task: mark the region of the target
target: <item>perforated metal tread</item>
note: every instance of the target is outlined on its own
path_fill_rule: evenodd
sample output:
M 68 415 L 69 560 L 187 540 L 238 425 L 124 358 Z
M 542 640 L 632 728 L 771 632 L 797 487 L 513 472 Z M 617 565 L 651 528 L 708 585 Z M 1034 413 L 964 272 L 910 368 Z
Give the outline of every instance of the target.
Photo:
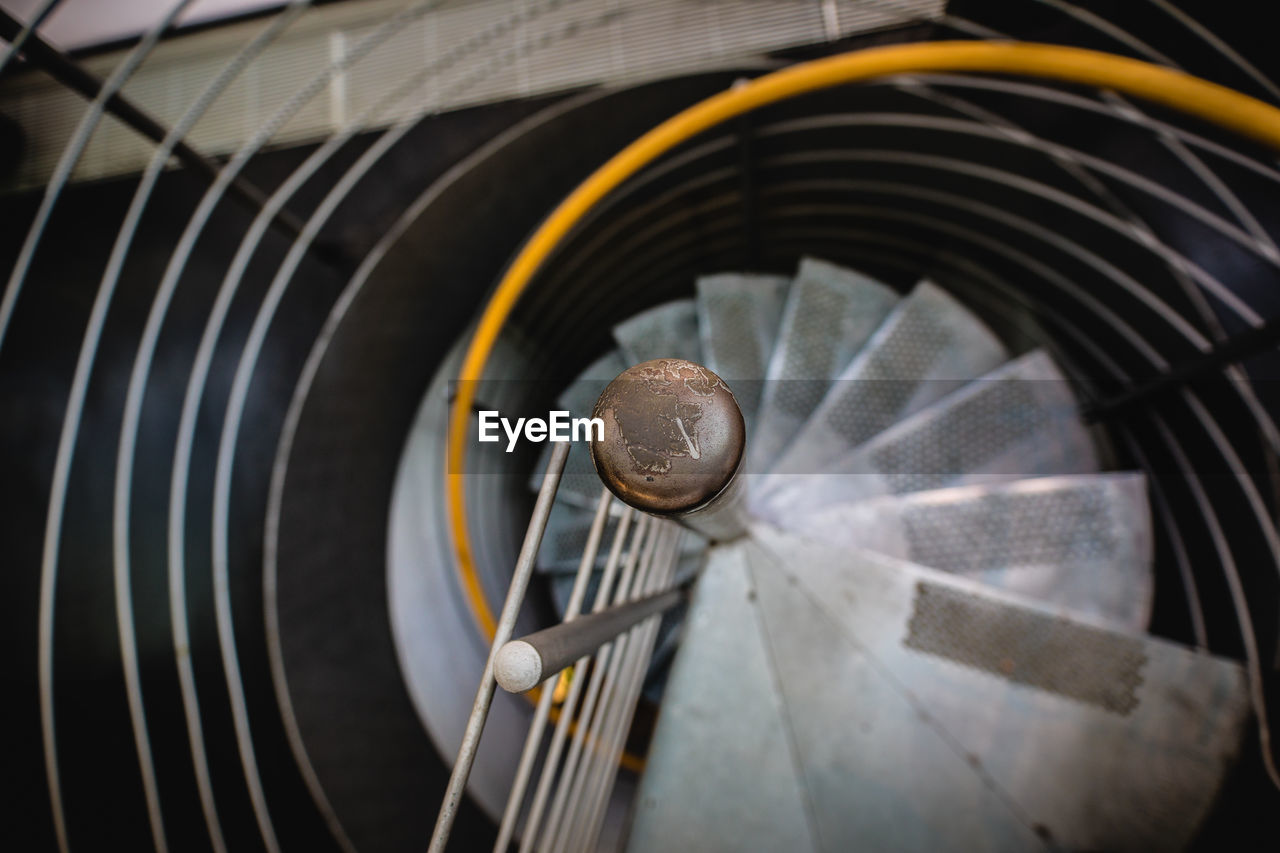
M 748 452 L 747 472 L 764 472 L 799 431 L 831 385 L 900 299 L 891 289 L 860 274 L 814 258 L 803 259 L 789 292 L 774 352 L 770 356 L 754 440 Z
M 693 299 L 682 299 L 662 304 L 632 317 L 614 327 L 613 336 L 629 366 L 657 358 L 671 358 L 703 363 L 703 355 L 699 337 L 697 310 Z
M 1077 403 L 1069 384 L 1044 352 L 1037 350 L 1014 360 L 904 420 L 829 465 L 823 474 L 778 475 L 776 488 L 752 496 L 752 509 L 788 530 L 816 509 L 881 496 L 961 485 L 1002 482 L 1025 478 L 1097 472 L 1098 464 L 1095 448 L 1077 413 Z
M 1187 845 L 1208 809 L 1237 750 L 1248 711 L 1246 676 L 1239 665 L 1154 638 L 1119 632 L 956 577 L 856 549 L 825 547 L 760 525 L 753 529 L 748 556 L 806 791 L 823 849 L 1037 849 L 1175 850 Z
M 1021 594 L 1075 614 L 1099 618 L 1140 633 L 1149 625 L 1154 589 L 1152 570 L 1152 534 L 1145 478 L 1140 472 L 1039 478 L 992 486 L 969 486 L 879 498 L 826 509 L 811 516 L 792 532 L 831 546 L 864 549 L 977 580 L 989 586 Z
M 966 382 L 990 372 L 1008 359 L 1007 351 L 981 321 L 949 295 L 928 281 L 922 281 L 897 305 L 829 389 L 806 423 L 773 465 L 771 471 L 792 474 L 820 473 L 826 465 L 909 415 L 959 389 Z
M 725 273 L 698 278 L 697 284 L 697 309 L 701 342 L 706 365 L 729 384 L 742 411 L 747 425 L 748 441 L 752 440 L 769 358 L 775 346 L 790 279 L 782 276 Z
M 605 386 L 629 366 L 619 350 L 611 350 L 588 366 L 557 398 L 557 407 L 576 417 L 590 416 L 596 401 Z M 556 498 L 557 502 L 564 502 L 580 507 L 593 508 L 601 490 L 601 483 L 595 471 L 587 443 L 577 442 L 571 446 Z M 539 488 L 554 445 L 548 442 L 544 446 L 529 483 L 530 489 L 536 492 Z

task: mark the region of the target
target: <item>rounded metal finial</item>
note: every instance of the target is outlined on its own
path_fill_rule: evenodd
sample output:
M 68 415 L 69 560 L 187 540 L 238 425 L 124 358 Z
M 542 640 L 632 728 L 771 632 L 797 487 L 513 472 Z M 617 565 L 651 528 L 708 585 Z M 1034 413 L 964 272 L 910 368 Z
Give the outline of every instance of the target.
M 686 513 L 706 506 L 729 487 L 741 464 L 745 446 L 745 427 L 742 414 L 729 387 L 715 373 L 697 363 L 676 359 L 654 359 L 626 369 L 604 389 L 593 413 L 604 422 L 603 440 L 592 442 L 591 451 L 596 470 L 607 487 L 622 501 L 645 512 L 667 515 Z

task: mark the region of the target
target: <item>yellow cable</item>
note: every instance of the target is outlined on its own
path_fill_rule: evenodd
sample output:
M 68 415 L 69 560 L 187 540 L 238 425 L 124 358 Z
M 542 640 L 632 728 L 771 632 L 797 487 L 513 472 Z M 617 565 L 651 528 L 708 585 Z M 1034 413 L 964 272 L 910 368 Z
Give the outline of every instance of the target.
M 935 42 L 871 48 L 788 67 L 711 97 L 679 113 L 632 142 L 578 186 L 543 223 L 510 266 L 486 308 L 462 364 L 450 421 L 447 458 L 447 508 L 462 584 L 477 624 L 491 641 L 495 631 L 494 618 L 475 571 L 465 510 L 464 464 L 474 392 L 498 336 L 520 295 L 557 244 L 603 197 L 666 152 L 715 125 L 773 103 L 826 88 L 898 74 L 933 72 L 975 72 L 1040 77 L 1116 91 L 1180 110 L 1280 151 L 1280 109 L 1238 92 L 1179 71 L 1097 51 L 1033 43 L 975 42 Z M 635 766 L 635 758 L 626 755 L 624 763 Z

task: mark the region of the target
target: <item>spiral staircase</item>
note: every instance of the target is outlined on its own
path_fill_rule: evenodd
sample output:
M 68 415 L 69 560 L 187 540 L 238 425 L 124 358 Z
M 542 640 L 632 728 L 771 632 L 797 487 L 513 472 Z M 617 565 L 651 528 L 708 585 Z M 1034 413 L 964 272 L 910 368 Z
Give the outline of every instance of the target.
M 1105 473 L 1069 382 L 1043 350 L 1011 354 L 975 315 L 926 279 L 902 294 L 857 273 L 810 257 L 793 277 L 721 274 L 698 279 L 695 298 L 661 304 L 614 327 L 618 348 L 587 369 L 557 404 L 585 415 L 623 364 L 670 359 L 704 363 L 733 387 L 747 425 L 746 536 L 710 545 L 693 536 L 682 558 L 698 576 L 674 658 L 660 694 L 660 711 L 635 803 L 628 849 L 1036 849 L 1171 849 L 1187 845 L 1235 758 L 1249 709 L 1245 674 L 1237 664 L 1147 635 L 1153 594 L 1151 521 L 1142 473 Z M 586 444 L 572 447 L 538 561 L 567 603 L 575 575 L 564 553 L 581 554 L 595 514 L 579 505 L 600 493 Z M 605 569 L 601 554 L 591 590 Z
M 392 852 L 449 849 L 1271 849 L 1280 790 L 1274 742 L 1280 650 L 1280 296 L 1275 54 L 1256 16 L 1204 1 L 998 0 L 290 0 L 212 24 L 207 1 L 130 6 L 111 45 L 62 42 L 84 1 L 0 2 L 0 258 L 0 406 L 13 778 L 1 848 Z M 606 487 L 587 448 L 475 443 L 476 408 L 523 416 L 591 412 L 610 381 L 651 358 L 721 377 L 743 419 L 742 467 L 708 514 L 630 506 Z M 540 690 L 488 676 L 509 642 L 535 649 Z

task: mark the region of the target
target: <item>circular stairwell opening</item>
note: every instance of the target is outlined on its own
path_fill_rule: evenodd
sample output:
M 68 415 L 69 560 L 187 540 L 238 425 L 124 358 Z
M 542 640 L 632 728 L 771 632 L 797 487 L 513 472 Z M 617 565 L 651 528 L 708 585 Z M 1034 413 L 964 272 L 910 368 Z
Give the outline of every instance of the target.
M 870 3 L 538 2 L 513 6 L 294 2 L 226 25 L 71 54 L 1 46 L 0 112 L 20 126 L 23 154 L 5 180 L 9 277 L 0 311 L 0 404 L 14 475 L 0 478 L 7 501 L 19 724 L 10 764 L 30 783 L 11 796 L 32 850 L 69 846 L 405 851 L 424 846 L 487 649 L 446 503 L 446 419 L 462 352 L 487 295 L 537 225 L 601 163 L 680 110 L 795 61 L 894 42 L 1007 37 L 1101 49 L 1180 68 L 1274 104 L 1280 97 L 1267 31 L 1232 5 L 1176 0 L 1103 11 L 1102 4 L 903 0 Z M 973 330 L 965 377 L 998 346 L 999 364 L 1046 368 L 1072 402 L 1072 460 L 1089 456 L 1108 488 L 1067 499 L 1041 475 L 999 494 L 996 483 L 947 484 L 860 500 L 856 508 L 776 479 L 813 477 L 823 458 L 755 441 L 756 518 L 824 549 L 808 565 L 864 550 L 971 573 L 975 585 L 913 568 L 921 614 L 889 631 L 918 651 L 996 680 L 1050 682 L 1103 714 L 1129 713 L 1133 694 L 1096 688 L 1134 682 L 1131 656 L 1056 622 L 1001 620 L 1008 632 L 1044 631 L 1051 649 L 1083 648 L 1110 676 L 1089 678 L 964 642 L 963 622 L 995 597 L 1140 628 L 1142 649 L 1195 649 L 1179 662 L 1234 673 L 1224 708 L 1262 710 L 1233 736 L 1186 743 L 1215 749 L 1205 772 L 1152 774 L 1188 782 L 1194 805 L 1160 823 L 1196 850 L 1256 847 L 1280 801 L 1260 735 L 1275 718 L 1280 605 L 1276 369 L 1277 168 L 1273 152 L 1174 110 L 1107 91 L 1014 75 L 915 73 L 793 98 L 715 126 L 679 146 L 600 200 L 546 260 L 503 327 L 475 401 L 520 415 L 589 400 L 653 332 L 714 359 L 758 419 L 770 405 L 810 431 L 808 450 L 866 438 L 857 400 L 831 397 L 823 436 L 816 417 L 832 383 L 801 370 L 776 383 L 724 364 L 769 364 L 798 275 L 881 294 L 888 314 L 925 303 Z M 606 847 L 644 816 L 629 805 L 642 759 L 680 742 L 662 730 L 680 644 L 706 649 L 687 613 L 736 596 L 757 614 L 792 588 L 756 586 L 705 559 L 731 550 L 689 539 L 680 570 L 718 591 L 668 623 L 604 832 Z M 466 459 L 466 531 L 481 600 L 498 609 L 531 508 L 540 448 L 523 443 L 512 453 L 473 446 Z M 454 836 L 459 845 L 490 847 L 532 704 L 500 695 Z M 519 631 L 557 620 L 596 479 L 583 467 L 571 469 Z M 1098 567 L 1099 541 L 1146 522 L 1151 539 L 1116 537 L 1148 571 L 1065 585 L 1052 572 L 1010 574 L 967 536 Z M 856 331 L 831 304 L 786 338 L 804 347 L 854 348 Z M 181 136 L 210 156 L 177 168 L 158 141 L 187 109 L 211 111 Z M 1040 535 L 1094 507 L 1107 517 L 1080 537 Z M 887 393 L 889 417 L 937 406 L 903 390 Z M 99 122 L 86 79 L 124 87 Z M 1028 822 L 1034 845 L 1073 838 L 1048 819 Z M 883 350 L 919 366 L 931 356 L 884 333 Z M 148 138 L 121 102 L 157 117 L 161 134 Z M 912 476 L 938 472 L 897 445 Z M 676 9 L 689 26 L 641 26 Z M 928 530 L 930 550 L 912 550 L 911 530 Z M 894 578 L 872 559 L 862 579 Z M 987 765 L 976 749 L 962 781 Z M 285 213 L 254 202 L 255 186 Z M 1184 690 L 1189 708 L 1212 691 Z
M 1126 396 L 1172 366 L 1185 366 L 1266 309 L 1235 283 L 1266 275 L 1266 245 L 1247 238 L 1213 211 L 1196 182 L 1201 179 L 1153 153 L 1152 120 L 1207 158 L 1223 157 L 1228 138 L 1212 129 L 1157 111 L 1158 119 L 1100 106 L 1060 86 L 985 78 L 915 76 L 810 94 L 695 137 L 605 198 L 555 251 L 517 305 L 486 373 L 485 404 L 519 414 L 581 408 L 627 363 L 667 356 L 707 360 L 711 302 L 735 291 L 743 311 L 795 321 L 780 289 L 805 279 L 848 278 L 884 289 L 883 306 L 846 307 L 851 321 L 825 324 L 841 308 L 818 299 L 805 322 L 793 322 L 794 341 L 830 350 L 828 366 L 808 373 L 769 373 L 775 340 L 755 348 L 761 372 L 729 380 L 739 394 L 805 415 L 786 436 L 812 448 L 823 430 L 796 432 L 816 412 L 839 411 L 839 400 L 828 399 L 829 386 L 894 308 L 913 297 L 927 331 L 906 337 L 896 356 L 919 364 L 912 340 L 938 339 L 939 329 L 977 328 L 958 351 L 932 352 L 954 370 L 937 374 L 937 388 L 910 404 L 922 408 L 1009 362 L 1028 367 L 1029 386 L 1058 387 L 1079 431 L 1054 437 L 1072 448 L 1044 470 L 1023 459 L 1027 480 L 1097 471 L 1141 472 L 1111 479 L 1113 503 L 1097 504 L 1125 540 L 1126 556 L 1138 568 L 1126 577 L 1077 577 L 1075 587 L 1047 575 L 1014 579 L 999 566 L 970 566 L 972 576 L 1072 611 L 1243 661 L 1241 614 L 1230 588 L 1237 554 L 1263 553 L 1273 532 L 1267 509 L 1274 493 L 1266 387 L 1238 372 L 1133 403 Z M 504 541 L 504 556 L 476 561 L 496 603 L 542 463 L 535 454 L 478 454 L 474 493 L 468 495 L 473 539 L 487 548 Z M 545 584 L 532 626 L 561 612 L 599 485 L 588 465 L 569 468 L 540 558 Z M 787 455 L 785 443 L 764 450 L 747 476 L 813 476 L 834 458 L 829 452 Z M 838 495 L 793 504 L 790 524 L 819 531 Z M 740 312 L 717 340 L 720 358 L 740 358 L 744 338 L 755 332 Z M 1249 614 L 1260 649 L 1275 647 L 1275 616 L 1264 605 Z M 856 432 L 869 411 L 845 405 L 847 422 L 828 429 L 825 440 Z M 874 538 L 878 519 L 837 517 L 838 529 Z M 509 779 L 516 748 L 497 749 L 495 779 Z M 630 742 L 643 753 L 653 715 L 644 713 Z M 648 700 L 659 700 L 668 657 L 659 656 Z M 1257 754 L 1246 747 L 1237 777 L 1257 777 Z M 703 543 L 693 540 L 686 571 L 696 573 Z M 502 800 L 503 782 L 477 782 L 473 792 L 492 784 L 491 803 Z M 756 503 L 756 515 L 778 522 L 778 510 Z M 457 368 L 441 369 L 433 394 Z M 1088 538 L 1057 546 L 1090 550 Z M 671 646 L 680 638 L 678 620 L 670 620 Z M 1251 178 L 1229 188 L 1248 196 Z M 1206 564 L 1227 569 L 1203 578 Z

